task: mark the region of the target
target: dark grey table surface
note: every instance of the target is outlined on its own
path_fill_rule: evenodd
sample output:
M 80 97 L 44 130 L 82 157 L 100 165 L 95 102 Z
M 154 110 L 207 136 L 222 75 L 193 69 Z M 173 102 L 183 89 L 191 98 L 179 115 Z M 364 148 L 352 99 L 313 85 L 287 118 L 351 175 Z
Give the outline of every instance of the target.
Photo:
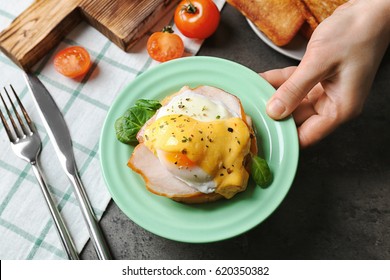
M 114 259 L 207 259 L 390 259 L 390 90 L 390 50 L 388 50 L 378 72 L 364 110 L 359 117 L 345 124 L 316 146 L 301 151 L 297 173 L 288 195 L 276 211 L 262 223 L 248 232 L 234 238 L 219 242 L 204 244 L 190 244 L 171 241 L 148 232 L 128 219 L 112 200 L 101 221 L 101 226 L 106 234 Z M 243 16 L 227 4 L 222 11 L 221 23 L 216 33 L 205 41 L 198 55 L 221 57 L 243 64 L 257 72 L 298 64 L 297 62 L 278 53 L 263 43 L 251 29 Z M 97 259 L 90 240 L 80 256 L 84 259 Z

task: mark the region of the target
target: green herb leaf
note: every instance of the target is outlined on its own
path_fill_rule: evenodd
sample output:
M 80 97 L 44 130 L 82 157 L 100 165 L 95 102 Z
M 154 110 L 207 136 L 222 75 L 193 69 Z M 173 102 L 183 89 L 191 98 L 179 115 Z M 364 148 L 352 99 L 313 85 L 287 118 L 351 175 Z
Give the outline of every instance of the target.
M 263 188 L 265 188 L 269 186 L 272 180 L 272 174 L 270 169 L 266 161 L 262 158 L 258 156 L 254 156 L 253 158 L 252 156 L 251 169 L 251 175 L 254 180 L 256 184 Z
M 162 106 L 157 100 L 152 100 L 140 99 L 136 101 L 135 106 L 144 108 L 156 111 L 157 110 Z
M 139 99 L 133 107 L 129 108 L 121 117 L 116 120 L 115 125 L 116 136 L 118 140 L 126 144 L 135 145 L 138 143 L 136 136 L 139 131 L 144 124 L 154 115 L 157 110 L 161 105 L 157 100 L 151 100 Z

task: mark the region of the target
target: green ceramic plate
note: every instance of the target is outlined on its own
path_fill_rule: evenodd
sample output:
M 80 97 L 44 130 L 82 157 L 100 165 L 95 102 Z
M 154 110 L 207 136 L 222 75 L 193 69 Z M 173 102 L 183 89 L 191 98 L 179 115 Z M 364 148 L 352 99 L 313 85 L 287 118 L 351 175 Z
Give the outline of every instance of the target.
M 172 240 L 197 243 L 218 241 L 238 235 L 254 227 L 263 221 L 275 210 L 285 197 L 293 181 L 297 167 L 299 150 L 296 129 L 292 118 L 277 122 L 269 118 L 265 112 L 265 104 L 275 90 L 256 73 L 246 67 L 230 61 L 211 57 L 189 57 L 175 60 L 161 64 L 140 75 L 119 94 L 109 111 L 102 131 L 100 145 L 100 156 L 103 175 L 112 197 L 122 211 L 133 221 L 148 231 Z M 207 85 L 218 87 L 241 98 L 245 110 L 253 119 L 257 135 L 260 154 L 267 160 L 274 175 L 273 183 L 266 189 L 260 188 L 251 180 L 246 191 L 237 195 L 232 200 L 224 200 L 209 204 L 195 205 L 188 205 L 175 202 L 167 198 L 155 195 L 147 191 L 141 177 L 126 166 L 133 148 L 116 140 L 114 126 L 115 120 L 119 117 L 140 98 L 153 99 L 160 99 L 177 91 L 185 85 L 192 87 Z

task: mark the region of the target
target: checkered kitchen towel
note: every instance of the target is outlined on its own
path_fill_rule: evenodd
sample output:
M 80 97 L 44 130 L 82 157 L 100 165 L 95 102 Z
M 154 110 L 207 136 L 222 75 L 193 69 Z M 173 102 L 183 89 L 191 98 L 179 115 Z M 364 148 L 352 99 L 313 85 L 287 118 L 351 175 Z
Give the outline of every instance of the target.
M 85 186 L 95 212 L 99 219 L 103 215 L 110 198 L 101 174 L 98 150 L 100 133 L 106 115 L 111 103 L 123 87 L 143 72 L 158 64 L 149 58 L 145 48 L 147 35 L 128 53 L 124 52 L 97 31 L 85 23 L 81 24 L 69 34 L 58 47 L 41 60 L 34 69 L 51 94 L 62 111 L 71 133 L 75 155 L 81 178 Z M 12 151 L 3 126 L 0 130 L 0 259 L 67 259 L 62 248 L 38 184 L 29 164 L 17 157 Z M 72 191 L 72 187 L 62 170 L 27 88 L 21 72 L 7 57 L 0 53 L 0 85 L 4 86 L 12 83 L 37 127 L 43 143 L 43 148 L 40 159 L 43 170 L 51 191 L 61 213 L 70 230 L 78 251 L 82 250 L 89 237 L 88 232 Z M 70 45 L 80 45 L 85 47 L 89 52 L 93 61 L 93 68 L 81 81 L 69 79 L 57 73 L 53 67 L 53 54 Z M 12 20 L 31 4 L 34 0 L 24 1 L 0 0 L 0 31 L 8 26 Z M 188 55 L 195 55 L 203 42 L 184 38 Z M 172 11 L 152 29 L 159 30 L 165 25 L 172 22 Z M 221 10 L 225 1 L 214 0 Z

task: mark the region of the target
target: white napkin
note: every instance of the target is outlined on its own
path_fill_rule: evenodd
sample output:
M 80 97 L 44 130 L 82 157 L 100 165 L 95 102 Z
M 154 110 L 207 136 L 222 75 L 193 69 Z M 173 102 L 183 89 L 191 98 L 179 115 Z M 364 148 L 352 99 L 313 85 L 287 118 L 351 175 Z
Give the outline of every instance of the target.
M 50 53 L 35 65 L 34 69 L 53 97 L 64 116 L 71 134 L 75 156 L 80 175 L 96 215 L 101 218 L 111 198 L 101 174 L 98 150 L 101 129 L 109 107 L 123 87 L 143 72 L 158 64 L 149 57 L 145 48 L 148 35 L 144 36 L 127 54 L 121 50 L 100 33 L 85 23 L 81 23 Z M 1 125 L 0 128 L 0 259 L 62 259 L 66 258 L 38 184 L 29 164 L 17 157 L 12 151 L 4 129 Z M 0 87 L 12 84 L 18 93 L 37 128 L 43 143 L 43 148 L 40 160 L 49 187 L 80 253 L 88 239 L 89 235 L 70 184 L 61 167 L 31 98 L 20 70 L 4 55 L 0 53 Z M 70 45 L 81 45 L 88 50 L 94 64 L 91 72 L 80 80 L 69 79 L 56 72 L 53 67 L 53 54 Z M 34 0 L 18 1 L 0 0 L 0 31 L 8 26 L 14 18 L 30 5 Z M 187 55 L 195 55 L 203 42 L 199 40 L 191 40 L 182 36 L 186 49 Z M 173 10 L 150 31 L 155 31 L 172 22 Z M 214 0 L 220 10 L 226 1 Z

